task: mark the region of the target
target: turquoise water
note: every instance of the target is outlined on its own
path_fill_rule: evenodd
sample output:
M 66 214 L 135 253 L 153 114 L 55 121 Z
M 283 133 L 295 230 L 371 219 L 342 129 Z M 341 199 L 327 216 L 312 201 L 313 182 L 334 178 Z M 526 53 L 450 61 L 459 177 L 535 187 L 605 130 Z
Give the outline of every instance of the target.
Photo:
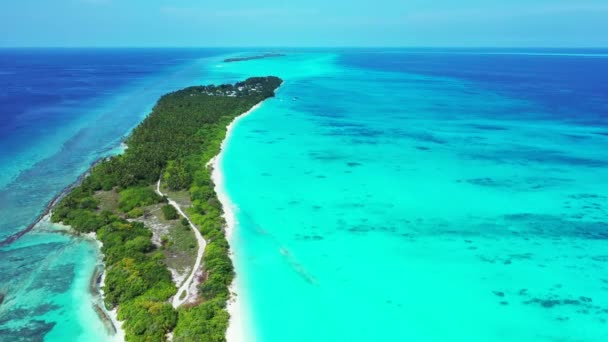
M 606 86 L 591 74 L 607 70 L 608 59 L 594 53 L 592 62 L 583 55 L 559 56 L 527 52 L 523 55 L 486 57 L 400 51 L 377 52 L 367 57 L 365 50 L 340 53 L 292 53 L 289 57 L 212 66 L 212 78 L 232 80 L 251 75 L 273 74 L 286 79 L 277 96 L 238 123 L 229 139 L 222 164 L 226 191 L 237 209 L 238 224 L 233 239 L 240 299 L 246 307 L 244 320 L 256 341 L 608 341 L 608 272 L 607 267 L 608 143 Z
M 238 224 L 232 239 L 243 320 L 249 331 L 248 341 L 442 341 L 604 341 L 608 340 L 608 221 L 608 115 L 608 60 L 606 50 L 457 50 L 378 50 L 286 51 L 288 57 L 223 64 L 223 50 L 46 50 L 0 51 L 0 81 L 10 86 L 0 89 L 0 241 L 26 227 L 43 209 L 48 200 L 77 178 L 95 159 L 120 152 L 120 140 L 144 117 L 161 94 L 187 85 L 232 82 L 249 76 L 276 75 L 286 80 L 276 96 L 237 124 L 223 157 L 226 191 L 237 208 Z M 0 341 L 106 341 L 112 338 L 93 310 L 94 297 L 89 292 L 89 281 L 98 262 L 98 249 L 93 242 L 64 234 L 45 220 L 16 242 L 0 247 L 0 292 L 8 294 L 0 308 Z
M 13 280 L 10 284 L 11 293 L 6 303 L 8 309 L 2 313 L 2 330 L 0 341 L 40 341 L 43 335 L 46 341 L 111 341 L 110 335 L 92 306 L 99 302 L 99 298 L 91 294 L 88 289 L 95 268 L 99 263 L 98 247 L 96 242 L 73 238 L 56 232 L 58 228 L 47 222 L 42 222 L 37 229 L 2 252 L 4 262 L 10 261 L 13 268 L 4 267 L 6 271 L 3 276 Z

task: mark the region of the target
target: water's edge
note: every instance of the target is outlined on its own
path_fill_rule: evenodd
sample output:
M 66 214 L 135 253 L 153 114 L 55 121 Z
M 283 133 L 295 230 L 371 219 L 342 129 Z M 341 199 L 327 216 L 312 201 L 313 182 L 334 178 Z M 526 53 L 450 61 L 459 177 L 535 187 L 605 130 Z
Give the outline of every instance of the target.
M 215 186 L 215 191 L 222 206 L 223 216 L 226 223 L 224 233 L 231 248 L 229 255 L 234 266 L 236 263 L 236 259 L 233 248 L 234 244 L 232 238 L 237 227 L 236 214 L 236 207 L 229 197 L 225 189 L 224 182 L 224 176 L 222 170 L 222 160 L 225 154 L 226 147 L 227 143 L 231 137 L 234 127 L 244 118 L 260 108 L 265 101 L 262 101 L 253 107 L 248 111 L 236 117 L 226 128 L 226 134 L 220 148 L 220 152 L 207 163 L 212 166 L 212 180 Z M 231 296 L 227 303 L 227 310 L 230 316 L 229 323 L 226 333 L 226 338 L 227 342 L 244 342 L 248 336 L 248 342 L 255 342 L 255 335 L 249 333 L 245 327 L 245 323 L 243 315 L 243 300 L 238 297 L 238 294 L 243 292 L 238 283 L 238 275 L 235 271 L 235 276 L 229 288 Z
M 22 230 L 8 237 L 2 241 L 0 241 L 0 247 L 6 246 L 16 241 L 32 230 L 44 217 L 51 213 L 54 207 L 72 190 L 81 184 L 83 180 L 87 177 L 91 169 L 93 168 L 99 163 L 109 157 L 101 157 L 91 163 L 86 172 L 82 174 L 72 183 L 63 189 L 50 200 L 46 205 L 41 213 L 27 226 Z

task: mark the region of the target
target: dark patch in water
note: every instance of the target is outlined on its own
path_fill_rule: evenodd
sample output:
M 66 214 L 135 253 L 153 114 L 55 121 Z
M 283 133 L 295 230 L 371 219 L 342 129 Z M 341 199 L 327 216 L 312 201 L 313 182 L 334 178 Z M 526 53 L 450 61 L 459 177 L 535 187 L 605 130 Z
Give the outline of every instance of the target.
M 415 148 L 419 150 L 426 151 L 430 150 L 430 148 L 425 146 L 416 146 Z
M 374 230 L 374 228 L 367 226 L 361 225 L 357 225 L 359 226 L 353 226 L 349 228 L 348 229 L 349 232 L 356 233 L 366 233 Z
M 548 299 L 534 298 L 527 301 L 524 301 L 524 304 L 537 304 L 543 307 L 544 308 L 552 308 L 556 306 L 562 306 L 566 305 L 577 306 L 581 304 L 582 303 L 578 300 L 570 299 L 565 299 L 561 300 L 557 299 Z
M 75 268 L 74 264 L 63 264 L 65 265 L 54 266 L 52 272 L 46 272 L 45 282 L 32 282 L 28 288 L 29 291 L 40 289 L 47 291 L 51 291 L 57 293 L 63 293 L 68 291 L 75 276 Z
M 344 120 L 326 120 L 321 123 L 323 126 L 337 128 L 365 128 L 365 125 L 360 124 L 346 121 Z
M 563 136 L 573 141 L 578 141 L 585 140 L 591 138 L 588 136 L 572 134 L 563 134 Z
M 493 294 L 499 297 L 504 297 L 505 295 L 505 293 L 501 291 L 492 291 Z
M 345 156 L 332 151 L 312 151 L 308 153 L 309 157 L 316 160 L 327 161 L 334 161 L 341 160 L 345 158 Z
M 30 307 L 25 308 L 21 307 L 11 309 L 6 312 L 5 311 L 1 317 L 0 315 L 0 326 L 6 325 L 8 323 L 14 320 L 23 320 L 24 318 L 28 318 L 42 316 L 52 311 L 56 311 L 61 309 L 58 305 L 50 304 L 46 303 L 32 308 Z M 0 340 L 4 335 L 0 332 Z M 30 321 L 30 323 L 37 322 L 35 321 Z
M 500 182 L 488 177 L 487 177 L 482 178 L 466 179 L 465 182 L 475 185 L 487 187 L 507 187 L 510 185 L 505 182 Z
M 396 228 L 391 226 L 384 226 L 368 224 L 362 223 L 363 224 L 359 224 L 349 225 L 349 228 L 345 229 L 349 232 L 354 233 L 382 232 L 390 233 L 394 233 L 396 232 Z
M 608 197 L 596 194 L 593 194 L 583 193 L 581 194 L 575 194 L 568 196 L 569 198 L 576 199 L 607 199 Z
M 370 128 L 362 127 L 345 127 L 338 129 L 333 129 L 326 135 L 333 136 L 339 136 L 356 137 L 377 138 L 382 136 L 386 134 L 382 130 L 378 130 Z
M 337 119 L 346 117 L 346 115 L 342 113 L 336 112 L 328 112 L 326 111 L 320 112 L 308 110 L 306 111 L 313 114 L 311 115 L 315 117 L 328 118 L 332 118 Z
M 501 263 L 505 265 L 509 265 L 512 264 L 513 260 L 528 260 L 532 258 L 532 254 L 530 253 L 526 253 L 524 254 L 511 254 L 504 258 L 499 256 L 500 257 L 492 257 L 481 255 L 477 255 L 478 259 L 484 262 L 495 264 L 496 263 Z
M 0 336 L 3 341 L 26 342 L 44 342 L 44 336 L 50 332 L 56 324 L 55 322 L 50 323 L 40 320 L 30 320 L 27 326 L 15 329 L 0 329 Z
M 431 143 L 438 144 L 442 145 L 447 143 L 447 141 L 443 139 L 439 138 L 432 134 L 427 132 L 412 132 L 400 130 L 390 130 L 391 136 L 402 138 L 406 138 L 427 143 Z
M 608 166 L 608 161 L 568 155 L 560 151 L 537 149 L 527 147 L 522 149 L 502 150 L 491 150 L 493 151 L 479 150 L 466 155 L 470 158 L 477 160 L 488 161 L 496 163 L 505 163 L 525 165 L 530 163 L 541 164 L 553 164 L 570 166 L 574 165 L 578 166 L 594 168 Z
M 473 128 L 481 130 L 496 131 L 504 131 L 509 129 L 507 128 L 502 126 L 486 124 L 470 124 L 469 126 Z
M 560 185 L 571 180 L 567 179 L 555 178 L 543 178 L 533 177 L 520 180 L 510 178 L 501 180 L 488 177 L 479 177 L 481 178 L 476 178 L 461 180 L 457 180 L 458 183 L 465 182 L 478 186 L 498 188 L 513 188 L 519 190 L 536 190 Z
M 374 139 L 362 139 L 356 138 L 358 139 L 351 139 L 351 144 L 356 145 L 376 145 L 379 143 L 378 140 Z
M 319 241 L 324 240 L 324 237 L 319 235 L 303 235 L 297 234 L 296 237 L 296 239 L 300 240 L 309 241 Z
M 596 240 L 601 240 L 608 239 L 608 223 L 604 222 L 590 221 L 581 221 L 577 219 L 580 215 L 573 215 L 572 218 L 564 218 L 557 216 L 526 213 L 505 215 L 504 218 L 510 226 L 525 229 L 525 233 L 529 235 L 548 237 L 575 237 Z
M 520 253 L 516 254 L 511 254 L 508 256 L 512 259 L 527 260 L 528 260 L 532 259 L 533 255 L 533 253 Z
M 351 167 L 355 167 L 360 166 L 363 164 L 356 162 L 349 162 L 348 161 L 347 166 Z
M 593 298 L 585 296 L 580 296 L 576 299 L 570 298 L 559 298 L 554 295 L 550 295 L 544 298 L 534 297 L 523 302 L 523 304 L 530 305 L 537 305 L 546 309 L 550 309 L 561 306 L 577 307 L 576 313 L 588 315 L 593 312 L 597 315 L 602 315 L 608 313 L 608 308 L 600 307 L 602 306 L 593 305 Z M 526 291 L 520 290 L 520 296 L 528 296 L 527 289 Z
M 312 285 L 318 285 L 316 278 L 306 270 L 304 266 L 297 261 L 290 252 L 290 251 L 285 248 L 280 248 L 280 252 L 286 259 L 295 272 L 303 278 L 304 280 Z

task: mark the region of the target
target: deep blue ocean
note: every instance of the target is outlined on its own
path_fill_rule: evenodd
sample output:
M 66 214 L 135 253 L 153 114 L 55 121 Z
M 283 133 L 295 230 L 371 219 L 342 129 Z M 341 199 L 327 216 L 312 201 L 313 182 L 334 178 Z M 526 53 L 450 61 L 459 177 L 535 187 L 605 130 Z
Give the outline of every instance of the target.
M 608 257 L 608 50 L 502 49 L 336 49 L 284 50 L 286 57 L 225 64 L 222 58 L 256 51 L 224 50 L 26 49 L 0 52 L 0 242 L 24 229 L 43 211 L 47 202 L 86 171 L 94 160 L 120 152 L 122 138 L 145 117 L 161 94 L 191 85 L 235 81 L 250 76 L 276 75 L 286 80 L 276 96 L 237 124 L 222 155 L 223 186 L 234 207 L 238 223 L 231 238 L 237 272 L 237 290 L 249 342 L 298 341 L 440 340 L 495 341 L 608 341 Z M 111 339 L 91 305 L 100 299 L 89 293 L 90 278 L 100 259 L 96 243 L 61 233 L 61 228 L 43 219 L 33 230 L 11 244 L 0 247 L 0 292 L 7 295 L 0 307 L 0 341 L 103 341 Z

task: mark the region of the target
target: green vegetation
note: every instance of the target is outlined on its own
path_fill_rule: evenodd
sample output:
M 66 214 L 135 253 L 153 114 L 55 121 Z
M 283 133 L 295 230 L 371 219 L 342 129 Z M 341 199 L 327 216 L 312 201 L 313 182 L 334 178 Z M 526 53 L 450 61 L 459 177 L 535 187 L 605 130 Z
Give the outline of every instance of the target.
M 120 191 L 120 197 L 118 207 L 121 212 L 128 213 L 134 209 L 153 204 L 163 201 L 162 197 L 155 193 L 153 189 L 149 187 L 131 187 Z
M 191 170 L 186 169 L 187 165 L 183 161 L 169 161 L 165 172 L 163 176 L 165 184 L 167 185 L 169 189 L 174 190 L 184 189 L 188 187 L 192 182 L 192 174 Z
M 222 212 L 209 171 L 204 166 L 210 158 L 219 153 L 226 127 L 233 119 L 261 101 L 273 95 L 281 80 L 275 77 L 254 78 L 232 85 L 192 87 L 162 96 L 151 114 L 133 131 L 127 142 L 129 147 L 124 154 L 103 161 L 91 169 L 90 174 L 53 209 L 52 220 L 70 225 L 76 232 L 97 232 L 97 237 L 103 244 L 102 251 L 107 272 L 104 289 L 106 306 L 110 308 L 119 306 L 118 318 L 125 321 L 126 341 L 164 341 L 168 332 L 174 331 L 174 341 L 224 341 L 229 317 L 225 307 L 229 294 L 228 287 L 234 276 L 232 263 L 228 256 L 229 247 L 224 235 Z M 167 268 L 164 254 L 151 243 L 152 232 L 140 222 L 126 220 L 147 215 L 145 207 L 166 201 L 154 192 L 153 186 L 161 174 L 164 183 L 172 190 L 189 190 L 192 205 L 187 213 L 208 242 L 202 261 L 205 269 L 204 280 L 200 287 L 200 300 L 198 304 L 174 310 L 168 301 L 177 292 Z M 166 219 L 177 219 L 178 215 L 163 205 L 162 212 Z M 111 203 L 115 192 L 119 194 L 117 206 Z
M 180 216 L 179 215 L 177 211 L 172 205 L 167 204 L 162 207 L 162 211 L 165 219 L 168 220 L 174 220 L 178 218 Z
M 195 235 L 189 225 L 185 227 L 181 224 L 181 220 L 166 220 L 162 210 L 162 204 L 158 204 L 145 208 L 150 214 L 138 219 L 159 236 L 160 250 L 164 256 L 165 264 L 167 268 L 176 272 L 173 276 L 182 277 L 186 277 L 192 269 L 195 263 L 197 256 L 197 243 Z M 190 248 L 191 244 L 194 248 Z

